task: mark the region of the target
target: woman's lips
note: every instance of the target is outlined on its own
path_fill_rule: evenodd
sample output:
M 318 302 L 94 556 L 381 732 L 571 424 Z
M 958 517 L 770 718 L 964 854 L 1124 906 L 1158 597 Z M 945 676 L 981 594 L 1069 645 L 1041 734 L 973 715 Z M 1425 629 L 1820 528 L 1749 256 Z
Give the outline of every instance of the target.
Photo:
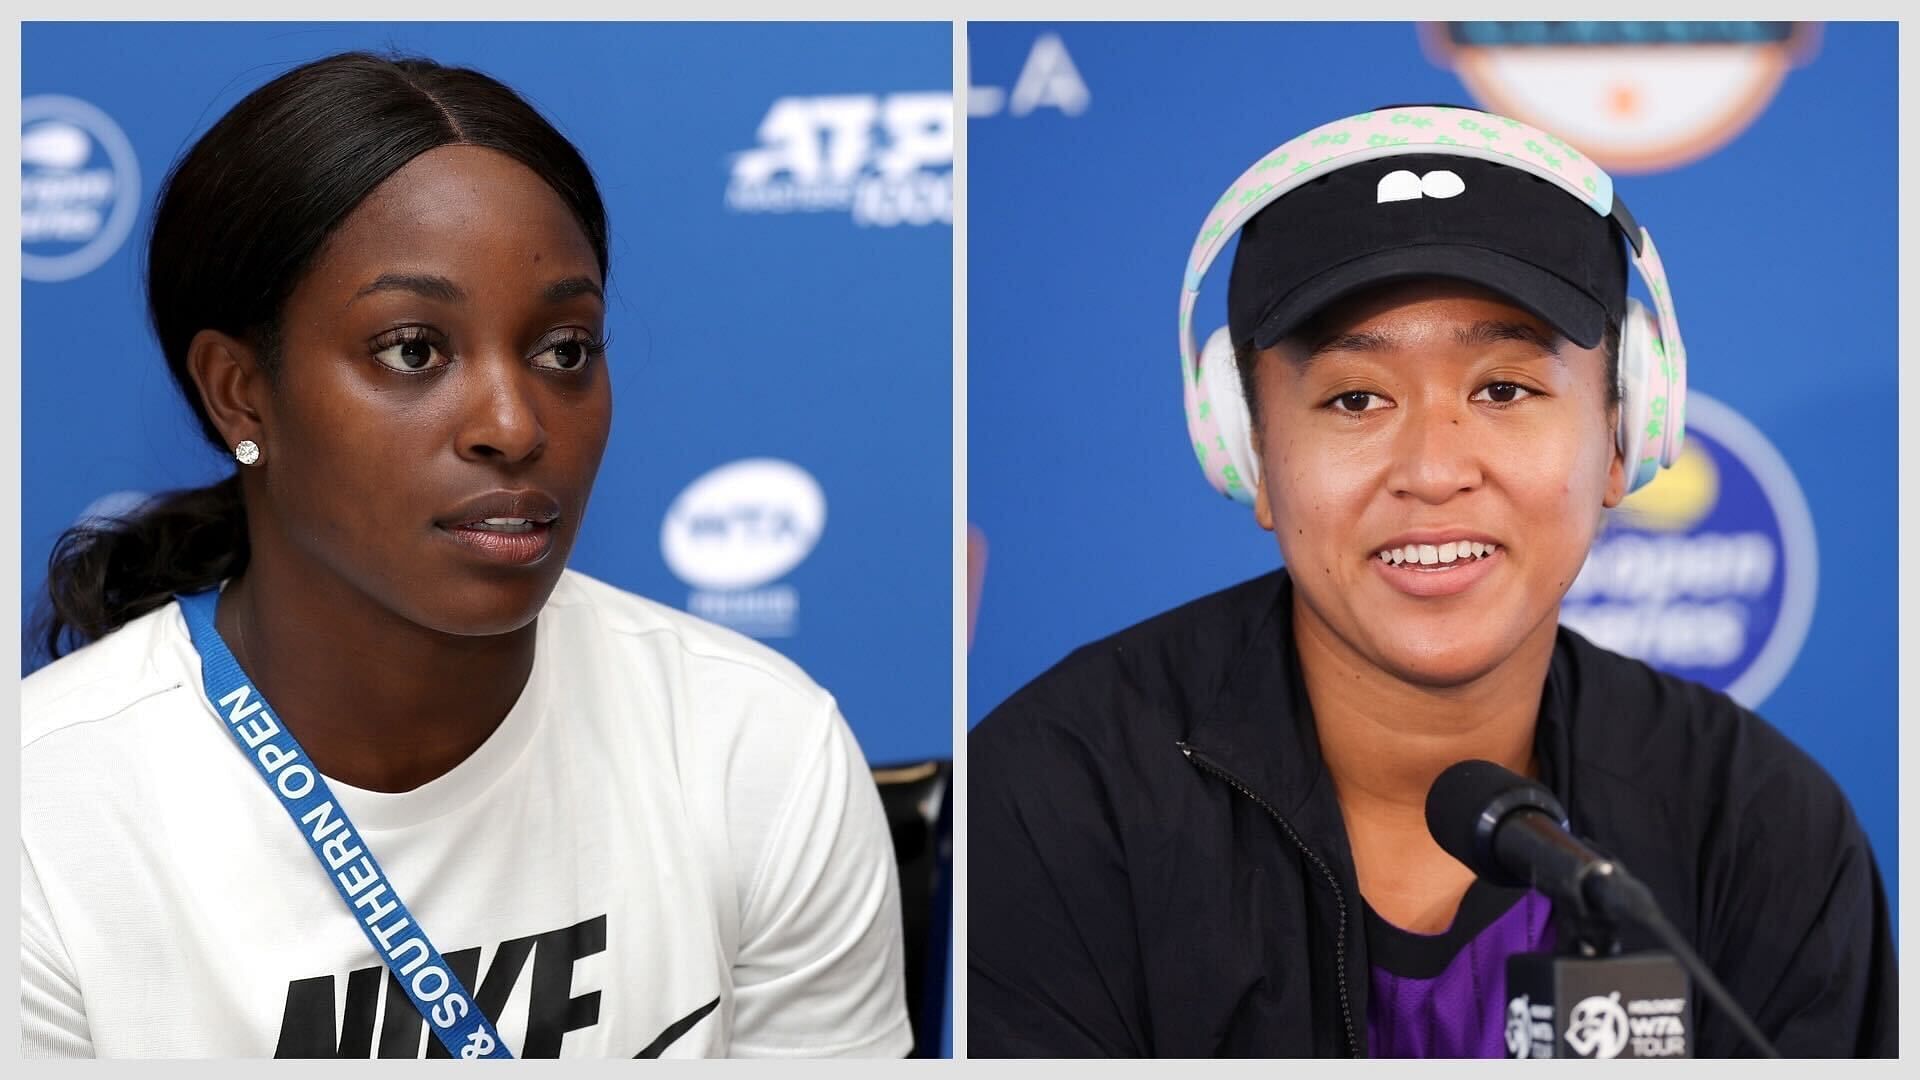
M 530 565 L 543 559 L 552 548 L 552 522 L 521 521 L 507 524 L 490 524 L 481 522 L 439 527 L 468 551 L 489 561 L 509 565 Z
M 1505 548 L 1497 548 L 1492 553 L 1479 558 L 1459 559 L 1449 563 L 1424 564 L 1410 561 L 1395 564 L 1375 556 L 1369 559 L 1376 573 L 1392 587 L 1406 595 L 1421 598 L 1443 597 L 1464 592 L 1491 574 L 1505 561 Z

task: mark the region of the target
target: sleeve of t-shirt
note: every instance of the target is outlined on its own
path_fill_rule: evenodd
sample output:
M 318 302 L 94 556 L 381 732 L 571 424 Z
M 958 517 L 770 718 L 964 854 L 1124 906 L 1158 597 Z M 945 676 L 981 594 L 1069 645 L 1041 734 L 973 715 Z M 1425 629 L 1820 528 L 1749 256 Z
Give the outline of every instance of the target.
M 733 970 L 735 1006 L 731 1053 L 735 1056 L 904 1056 L 913 1046 L 905 1002 L 903 937 L 897 872 L 890 833 L 875 782 L 850 730 L 829 698 L 824 721 L 810 717 L 805 742 L 783 768 L 789 786 L 763 836 L 738 845 L 744 857 L 740 944 Z
M 24 844 L 21 851 L 21 1053 L 24 1058 L 93 1057 L 93 1050 L 81 992 L 69 958 L 56 930 L 50 907 Z

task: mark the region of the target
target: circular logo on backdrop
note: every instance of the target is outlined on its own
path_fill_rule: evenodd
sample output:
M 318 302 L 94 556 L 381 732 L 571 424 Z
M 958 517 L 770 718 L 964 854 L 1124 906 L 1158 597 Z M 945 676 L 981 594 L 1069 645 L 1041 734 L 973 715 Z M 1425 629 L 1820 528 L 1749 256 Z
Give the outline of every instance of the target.
M 771 582 L 793 569 L 811 553 L 824 528 L 827 504 L 821 487 L 807 471 L 787 461 L 769 458 L 739 460 L 709 471 L 689 485 L 670 505 L 662 526 L 662 552 L 671 570 L 686 583 L 704 589 L 744 589 Z
M 692 588 L 687 607 L 692 613 L 757 637 L 778 637 L 793 634 L 798 616 L 798 595 L 790 585 L 772 584 L 802 563 L 818 544 L 827 518 L 825 492 L 809 472 L 794 463 L 772 458 L 751 458 L 725 464 L 695 479 L 670 505 L 662 524 L 661 550 L 670 570 Z
M 1739 21 L 1489 21 L 1422 24 L 1422 39 L 1434 61 L 1455 71 L 1473 97 L 1490 111 L 1532 124 L 1560 136 L 1613 173 L 1649 172 L 1677 167 L 1708 155 L 1743 132 L 1774 98 L 1790 67 L 1808 60 L 1817 42 L 1818 26 L 1812 23 Z
M 1616 508 L 1563 602 L 1560 622 L 1605 648 L 1641 659 L 1658 668 L 1721 690 L 1748 708 L 1757 708 L 1788 673 L 1804 642 L 1816 603 L 1818 559 L 1813 522 L 1803 493 L 1787 463 L 1764 435 L 1733 410 L 1696 390 L 1689 390 L 1685 447 L 1676 464 Z
M 86 101 L 59 95 L 36 95 L 21 101 L 21 226 L 23 278 L 54 283 L 80 277 L 105 263 L 127 239 L 137 218 L 141 190 L 137 158 L 126 135 L 110 117 Z

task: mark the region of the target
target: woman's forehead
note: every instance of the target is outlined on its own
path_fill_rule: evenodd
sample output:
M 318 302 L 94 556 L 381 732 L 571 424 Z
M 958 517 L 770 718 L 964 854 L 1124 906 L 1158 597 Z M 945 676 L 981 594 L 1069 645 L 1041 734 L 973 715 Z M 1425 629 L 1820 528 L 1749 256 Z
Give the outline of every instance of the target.
M 377 277 L 401 269 L 459 280 L 510 272 L 537 273 L 542 277 L 600 277 L 594 249 L 566 203 L 536 173 L 505 153 L 477 146 L 452 145 L 422 153 L 384 181 L 342 221 L 316 261 L 314 277 L 333 289 L 344 288 L 357 292 Z

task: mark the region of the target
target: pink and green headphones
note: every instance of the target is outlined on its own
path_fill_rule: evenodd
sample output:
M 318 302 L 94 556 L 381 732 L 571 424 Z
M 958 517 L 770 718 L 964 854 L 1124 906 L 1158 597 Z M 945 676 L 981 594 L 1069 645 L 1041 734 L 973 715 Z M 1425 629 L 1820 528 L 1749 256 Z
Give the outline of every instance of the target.
M 1516 168 L 1553 183 L 1614 223 L 1629 243 L 1633 264 L 1654 301 L 1654 314 L 1630 298 L 1621 330 L 1619 365 L 1621 406 L 1616 440 L 1628 467 L 1628 491 L 1642 487 L 1678 459 L 1684 438 L 1685 352 L 1664 267 L 1651 237 L 1613 196 L 1613 183 L 1603 170 L 1557 137 L 1514 120 L 1462 107 L 1406 106 L 1363 113 L 1316 127 L 1277 147 L 1243 172 L 1214 206 L 1193 244 L 1181 292 L 1179 315 L 1182 377 L 1188 428 L 1198 460 L 1212 487 L 1231 498 L 1250 505 L 1259 477 L 1250 419 L 1226 326 L 1214 331 L 1198 349 L 1191 322 L 1203 276 L 1237 231 L 1264 208 L 1305 183 L 1348 166 L 1403 154 L 1440 154 L 1479 159 Z

